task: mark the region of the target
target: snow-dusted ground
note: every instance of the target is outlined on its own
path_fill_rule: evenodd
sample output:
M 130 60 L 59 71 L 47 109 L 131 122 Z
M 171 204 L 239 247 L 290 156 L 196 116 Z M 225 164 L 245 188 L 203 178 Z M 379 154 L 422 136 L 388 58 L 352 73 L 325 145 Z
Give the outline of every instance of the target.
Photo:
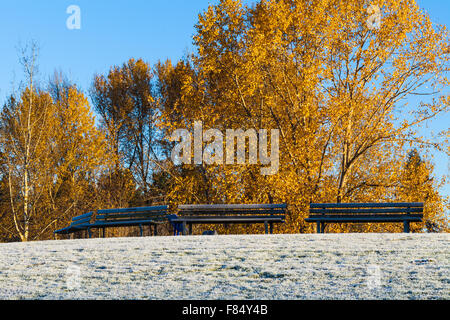
M 450 282 L 449 278 L 450 262 L 449 234 L 301 234 L 295 235 L 254 235 L 118 238 L 52 241 L 26 243 L 0 244 L 0 299 L 271 299 L 450 299 Z

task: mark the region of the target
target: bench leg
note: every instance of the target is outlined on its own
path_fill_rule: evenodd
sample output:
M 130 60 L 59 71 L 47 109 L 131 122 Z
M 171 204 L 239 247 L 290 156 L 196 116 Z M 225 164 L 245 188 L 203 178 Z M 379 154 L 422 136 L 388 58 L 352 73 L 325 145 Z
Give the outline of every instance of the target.
M 266 221 L 264 221 L 265 230 L 265 234 L 268 234 L 268 222 Z
M 143 230 L 142 225 L 139 225 L 140 231 L 140 235 L 142 238 L 143 234 Z
M 173 235 L 175 236 L 179 234 L 179 229 L 178 229 L 176 224 L 173 224 Z
M 270 223 L 269 226 L 269 230 L 270 234 L 273 234 L 273 223 Z
M 409 221 L 406 221 L 405 219 L 404 224 L 404 233 L 408 233 L 410 232 L 410 228 Z
M 323 222 L 318 221 L 317 224 L 317 233 L 324 233 L 325 227 L 325 223 Z
M 157 226 L 155 223 L 154 228 L 154 236 L 157 236 L 158 232 L 157 231 Z
M 92 237 L 92 233 L 90 228 L 87 229 L 87 230 L 89 238 L 91 238 Z
M 189 223 L 188 228 L 189 226 L 189 235 L 192 235 L 192 223 Z
M 182 235 L 186 235 L 186 223 L 184 220 L 182 223 Z

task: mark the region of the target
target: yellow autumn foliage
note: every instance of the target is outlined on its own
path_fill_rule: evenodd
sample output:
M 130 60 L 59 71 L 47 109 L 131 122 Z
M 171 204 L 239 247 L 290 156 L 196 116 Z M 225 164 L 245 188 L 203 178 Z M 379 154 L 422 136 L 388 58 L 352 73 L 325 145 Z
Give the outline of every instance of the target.
M 313 232 L 314 226 L 304 222 L 310 202 L 352 202 L 425 201 L 427 206 L 439 205 L 426 216 L 426 220 L 445 222 L 435 217 L 445 209 L 443 200 L 438 196 L 426 199 L 420 194 L 409 195 L 399 192 L 409 143 L 416 144 L 425 152 L 428 145 L 446 150 L 441 145 L 418 136 L 415 131 L 418 125 L 449 110 L 448 97 L 441 91 L 449 84 L 445 72 L 448 68 L 448 32 L 444 26 L 435 26 L 413 0 L 348 1 L 262 0 L 251 6 L 245 6 L 240 0 L 223 0 L 200 15 L 194 40 L 197 51 L 191 56 L 175 65 L 168 61 L 157 66 L 157 74 L 161 84 L 162 108 L 161 124 L 168 136 L 176 129 L 187 128 L 191 133 L 194 121 L 202 121 L 204 129 L 215 128 L 223 132 L 227 129 L 278 129 L 280 133 L 280 167 L 277 174 L 270 176 L 259 175 L 259 165 L 186 165 L 170 168 L 175 180 L 168 193 L 174 203 L 289 203 L 289 213 L 287 223 L 276 228 L 276 232 Z M 399 225 L 330 225 L 326 230 L 333 232 L 366 231 L 399 231 Z M 410 106 L 405 105 L 406 97 L 425 89 L 425 85 L 434 89 L 438 98 L 431 102 Z M 380 8 L 380 26 L 370 27 L 370 5 Z M 241 227 L 235 226 L 220 232 L 248 232 L 261 226 Z M 400 123 L 399 114 L 405 115 Z

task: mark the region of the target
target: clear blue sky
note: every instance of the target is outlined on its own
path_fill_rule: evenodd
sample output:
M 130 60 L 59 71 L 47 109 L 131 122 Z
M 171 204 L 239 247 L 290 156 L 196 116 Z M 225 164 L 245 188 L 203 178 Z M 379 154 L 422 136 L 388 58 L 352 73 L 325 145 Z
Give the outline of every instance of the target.
M 22 69 L 18 63 L 18 47 L 20 43 L 24 44 L 32 39 L 36 40 L 40 48 L 39 67 L 41 80 L 47 80 L 55 69 L 62 70 L 66 74 L 85 91 L 89 88 L 94 74 L 107 72 L 110 66 L 122 64 L 130 58 L 142 58 L 151 64 L 167 58 L 174 60 L 181 58 L 187 50 L 192 50 L 192 37 L 199 13 L 208 7 L 208 3 L 215 4 L 217 0 L 172 0 L 168 1 L 156 0 L 129 0 L 125 1 L 87 0 L 15 0 L 11 1 L 1 0 L 0 5 L 0 101 L 1 105 L 13 88 L 12 83 L 17 87 L 23 77 Z M 450 26 L 450 0 L 418 0 L 419 5 L 429 13 L 433 22 Z M 68 5 L 78 5 L 81 10 L 81 30 L 68 30 L 65 22 L 69 16 L 66 12 Z M 450 172 L 450 162 L 448 157 L 441 153 L 434 153 L 435 175 L 441 177 Z M 435 120 L 422 130 L 425 135 L 432 131 L 437 132 L 448 128 L 450 123 L 450 114 Z M 450 195 L 450 183 L 441 190 L 444 195 Z

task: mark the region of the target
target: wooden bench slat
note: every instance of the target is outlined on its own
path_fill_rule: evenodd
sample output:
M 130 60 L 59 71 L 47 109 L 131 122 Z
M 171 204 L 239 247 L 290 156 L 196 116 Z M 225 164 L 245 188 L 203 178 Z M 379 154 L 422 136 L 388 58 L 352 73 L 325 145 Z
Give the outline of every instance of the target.
M 109 226 L 132 226 L 141 225 L 158 224 L 159 222 L 158 221 L 150 220 L 125 220 L 123 221 L 97 221 L 91 225 L 89 226 L 92 228 L 104 227 Z
M 126 219 L 133 218 L 137 219 L 144 218 L 152 219 L 157 218 L 165 218 L 166 214 L 162 212 L 155 213 L 151 213 L 149 212 L 147 213 L 134 213 L 126 214 L 128 213 L 112 214 L 104 214 L 98 215 L 96 216 L 96 220 L 112 219 Z
M 419 212 L 423 212 L 423 208 L 415 207 L 412 207 L 408 208 L 396 208 L 374 209 L 369 209 L 365 208 L 359 209 L 324 209 L 310 209 L 309 213 L 321 213 L 328 214 L 355 213 L 359 213 L 363 214 L 368 213 L 378 214 L 379 213 L 396 213 Z
M 260 221 L 275 220 L 285 219 L 285 216 L 280 215 L 276 216 L 238 216 L 229 215 L 227 216 L 181 216 L 171 220 L 174 221 L 187 221 L 208 220 L 222 220 L 222 221 L 235 219 L 236 221 L 243 220 L 247 220 L 252 219 L 256 221 Z
M 152 211 L 163 211 L 168 209 L 168 206 L 164 205 L 165 206 L 160 206 L 140 207 L 125 208 L 109 209 L 105 209 L 97 210 L 98 214 L 115 213 L 137 212 Z
M 193 205 L 179 205 L 178 208 L 180 210 L 214 210 L 218 209 L 219 210 L 223 209 L 228 210 L 234 210 L 243 209 L 247 210 L 256 209 L 286 209 L 288 205 L 284 204 L 197 204 Z
M 386 214 L 388 215 L 329 215 L 325 216 L 321 215 L 312 215 L 304 220 L 306 221 L 311 222 L 357 222 L 392 222 L 415 221 L 420 221 L 424 216 L 420 214 L 402 215 Z
M 74 221 L 69 225 L 72 226 L 83 224 L 88 224 L 90 222 L 91 218 L 92 217 L 87 217 L 89 218 L 80 219 L 76 221 Z
M 92 218 L 93 212 L 89 212 L 84 214 L 83 214 L 79 216 L 74 217 L 73 216 L 72 221 L 76 221 L 82 219 L 84 219 L 88 217 L 90 218 L 91 216 Z
M 239 224 L 250 223 L 281 222 L 279 223 L 284 222 L 284 218 L 278 218 L 258 219 L 254 219 L 250 218 L 244 219 L 238 219 L 234 218 L 226 219 L 207 219 L 203 218 L 197 219 L 191 219 L 179 218 L 181 219 L 173 220 L 175 222 L 185 222 L 191 224 L 219 224 L 234 223 Z
M 285 210 L 226 210 L 222 209 L 218 210 L 205 210 L 201 209 L 203 210 L 190 210 L 188 211 L 182 210 L 177 213 L 180 215 L 256 215 L 254 214 L 261 215 L 280 215 L 285 214 Z
M 69 229 L 71 228 L 69 227 L 64 227 L 66 228 L 59 229 L 54 231 L 54 233 L 61 234 L 67 234 Z

